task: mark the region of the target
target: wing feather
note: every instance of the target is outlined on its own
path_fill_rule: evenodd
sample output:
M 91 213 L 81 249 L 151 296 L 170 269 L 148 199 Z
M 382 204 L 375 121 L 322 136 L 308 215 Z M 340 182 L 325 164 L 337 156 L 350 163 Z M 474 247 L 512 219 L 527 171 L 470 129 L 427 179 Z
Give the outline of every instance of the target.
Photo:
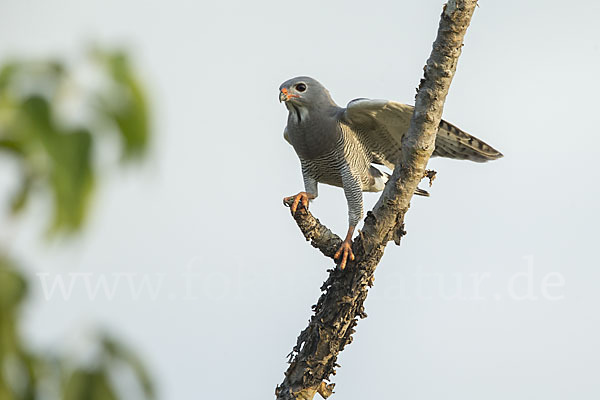
M 350 102 L 344 112 L 343 119 L 357 135 L 362 142 L 372 153 L 375 163 L 379 163 L 391 168 L 395 165 L 400 155 L 402 137 L 408 129 L 413 110 L 412 106 L 385 100 L 375 100 L 360 98 Z
M 343 120 L 357 135 L 367 148 L 372 152 L 373 162 L 382 164 L 392 168 L 399 158 L 403 135 L 408 131 L 414 107 L 409 105 L 385 100 L 374 100 L 361 98 L 350 102 L 344 112 Z M 437 156 L 479 162 L 497 159 L 503 156 L 500 152 L 479 139 L 442 120 L 436 139 L 436 147 L 432 156 Z

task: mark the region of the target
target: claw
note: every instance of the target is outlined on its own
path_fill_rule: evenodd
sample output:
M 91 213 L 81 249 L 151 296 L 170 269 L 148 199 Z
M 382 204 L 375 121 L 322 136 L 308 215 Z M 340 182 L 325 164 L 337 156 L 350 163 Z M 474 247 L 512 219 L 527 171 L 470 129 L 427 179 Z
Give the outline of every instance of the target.
M 342 256 L 340 264 L 340 270 L 344 270 L 346 266 L 348 258 L 352 261 L 356 260 L 351 247 L 352 243 L 351 240 L 345 240 L 341 245 L 337 252 L 336 252 L 333 259 L 337 259 Z
M 295 214 L 300 204 L 308 211 L 309 200 L 313 200 L 315 196 L 314 196 L 306 192 L 301 192 L 294 196 L 285 197 L 283 200 L 284 204 L 288 202 L 293 199 L 293 202 L 290 208 L 293 215 Z
M 297 210 L 298 205 L 302 197 L 302 195 L 300 194 L 295 197 L 292 205 L 291 208 L 292 213 L 295 214 Z

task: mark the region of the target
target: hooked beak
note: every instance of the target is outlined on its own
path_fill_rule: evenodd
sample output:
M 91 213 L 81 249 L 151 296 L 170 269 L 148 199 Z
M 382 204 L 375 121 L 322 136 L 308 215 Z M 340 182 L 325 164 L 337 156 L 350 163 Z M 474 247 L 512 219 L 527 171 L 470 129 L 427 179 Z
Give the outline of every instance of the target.
M 282 88 L 279 95 L 279 102 L 288 101 L 292 98 L 297 98 L 301 97 L 299 95 L 291 94 L 289 92 L 287 88 Z

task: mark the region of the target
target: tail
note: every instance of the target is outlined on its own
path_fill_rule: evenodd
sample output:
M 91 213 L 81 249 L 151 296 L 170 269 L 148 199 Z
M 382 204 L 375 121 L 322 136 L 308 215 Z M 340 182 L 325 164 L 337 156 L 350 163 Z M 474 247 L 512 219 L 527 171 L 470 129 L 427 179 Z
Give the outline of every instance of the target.
M 493 148 L 484 142 L 463 131 L 451 124 L 442 120 L 437 134 L 433 156 L 443 157 L 462 160 L 470 160 L 476 162 L 484 162 L 497 159 L 503 157 L 503 154 Z

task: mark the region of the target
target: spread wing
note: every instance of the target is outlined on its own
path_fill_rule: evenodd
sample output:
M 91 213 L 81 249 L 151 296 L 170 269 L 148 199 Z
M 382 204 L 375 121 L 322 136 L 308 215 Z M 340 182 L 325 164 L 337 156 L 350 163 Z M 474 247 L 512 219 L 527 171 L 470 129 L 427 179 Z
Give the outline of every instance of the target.
M 380 163 L 392 168 L 400 156 L 401 141 L 403 136 L 408 130 L 414 107 L 409 105 L 385 100 L 357 99 L 350 102 L 344 112 L 342 119 L 357 135 L 367 148 L 372 152 L 375 163 Z M 501 158 L 502 154 L 482 141 L 461 130 L 442 119 L 436 140 L 433 156 L 437 156 L 481 162 Z
M 413 107 L 399 103 L 385 100 L 355 99 L 350 102 L 344 112 L 342 119 L 358 137 L 361 141 L 372 153 L 375 162 L 392 168 L 400 156 L 401 142 L 402 137 L 408 130 Z

